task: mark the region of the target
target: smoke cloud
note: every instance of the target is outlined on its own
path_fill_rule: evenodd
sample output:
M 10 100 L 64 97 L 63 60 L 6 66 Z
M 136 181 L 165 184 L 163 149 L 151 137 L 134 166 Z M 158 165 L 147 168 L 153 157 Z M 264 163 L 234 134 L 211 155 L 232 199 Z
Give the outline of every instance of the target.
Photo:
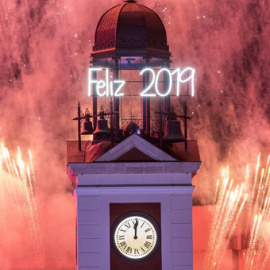
M 90 107 L 90 101 L 87 95 L 87 69 L 89 65 L 89 57 L 94 41 L 95 28 L 101 15 L 111 7 L 122 2 L 118 0 L 79 0 L 52 0 L 26 1 L 18 0 L 8 1 L 0 0 L 1 14 L 0 41 L 0 98 L 1 104 L 0 127 L 0 137 L 10 149 L 22 146 L 22 152 L 32 149 L 36 171 L 39 217 L 45 252 L 45 268 L 50 269 L 71 269 L 75 264 L 75 207 L 69 182 L 66 175 L 66 140 L 76 139 L 76 123 L 70 120 L 76 116 L 76 107 L 79 99 L 83 108 Z M 172 54 L 172 67 L 189 66 L 196 68 L 196 97 L 189 101 L 189 112 L 193 117 L 189 124 L 189 137 L 198 140 L 201 155 L 202 165 L 193 182 L 196 186 L 194 199 L 198 203 L 208 203 L 212 201 L 216 180 L 220 174 L 221 167 L 229 163 L 237 173 L 244 170 L 246 163 L 254 163 L 259 152 L 269 154 L 270 136 L 269 126 L 270 108 L 269 82 L 270 72 L 269 36 L 270 30 L 269 1 L 243 0 L 231 0 L 220 2 L 213 0 L 166 0 L 162 1 L 138 0 L 138 2 L 155 10 L 162 18 L 167 30 L 168 40 Z M 29 269 L 26 255 L 31 253 L 31 247 L 23 249 L 23 238 L 24 226 L 12 227 L 15 219 L 10 219 L 7 224 L 9 237 L 13 246 L 5 258 L 7 270 L 17 267 Z

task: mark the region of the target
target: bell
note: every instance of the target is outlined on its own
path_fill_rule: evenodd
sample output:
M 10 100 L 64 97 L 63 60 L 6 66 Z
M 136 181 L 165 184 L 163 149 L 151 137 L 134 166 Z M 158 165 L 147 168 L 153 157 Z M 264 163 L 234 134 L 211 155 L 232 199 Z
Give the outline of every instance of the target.
M 86 135 L 93 134 L 93 130 L 92 123 L 89 119 L 90 118 L 86 118 L 83 122 L 81 132 L 80 134 L 82 135 Z
M 136 123 L 132 122 L 131 122 L 125 126 L 123 130 L 125 137 L 127 137 L 133 134 L 138 134 L 139 136 L 140 132 L 140 128 Z
M 94 137 L 94 140 L 105 139 L 111 138 L 110 137 L 110 130 L 108 128 L 107 120 L 105 120 L 102 116 L 101 119 L 98 120 L 96 129 L 93 133 Z
M 183 135 L 181 130 L 180 121 L 174 120 L 169 120 L 165 122 L 165 132 L 163 137 L 163 141 L 166 142 L 181 142 L 185 141 L 185 137 Z

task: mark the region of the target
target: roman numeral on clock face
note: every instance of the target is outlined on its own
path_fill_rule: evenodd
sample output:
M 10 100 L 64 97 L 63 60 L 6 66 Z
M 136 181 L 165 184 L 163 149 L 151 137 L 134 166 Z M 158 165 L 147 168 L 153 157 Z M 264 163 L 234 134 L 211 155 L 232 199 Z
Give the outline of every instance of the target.
M 119 236 L 119 240 L 124 240 L 125 236 L 124 235 L 120 235 L 122 236 Z
M 135 248 L 134 250 L 134 254 L 138 254 L 139 256 L 139 250 Z
M 144 245 L 147 249 L 149 249 L 151 245 L 151 243 L 147 241 L 146 241 Z
M 153 236 L 151 235 L 147 235 L 147 239 L 153 239 Z
M 131 228 L 131 226 L 128 221 L 125 225 L 127 228 Z
M 133 248 L 129 247 L 126 249 L 126 253 L 130 253 L 131 254 L 132 253 L 132 249 Z
M 149 228 L 145 230 L 145 232 L 149 232 L 150 230 L 150 228 Z
M 123 243 L 122 241 L 119 245 L 124 249 L 128 248 L 127 247 L 127 245 L 125 241 Z

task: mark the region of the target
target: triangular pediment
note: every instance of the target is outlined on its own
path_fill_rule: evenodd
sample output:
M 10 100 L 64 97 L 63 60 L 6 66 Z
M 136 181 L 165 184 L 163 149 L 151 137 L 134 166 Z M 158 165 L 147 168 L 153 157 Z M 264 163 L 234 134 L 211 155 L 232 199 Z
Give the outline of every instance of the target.
M 146 155 L 141 151 L 134 147 L 122 155 L 123 156 L 118 157 L 116 161 L 121 162 L 130 162 L 143 161 L 141 162 L 150 161 L 154 161 L 153 158 L 150 157 Z
M 129 137 L 117 145 L 101 156 L 94 161 L 97 162 L 121 161 L 134 161 L 132 162 L 141 161 L 177 161 L 175 158 L 169 155 L 160 149 L 139 136 L 134 134 Z

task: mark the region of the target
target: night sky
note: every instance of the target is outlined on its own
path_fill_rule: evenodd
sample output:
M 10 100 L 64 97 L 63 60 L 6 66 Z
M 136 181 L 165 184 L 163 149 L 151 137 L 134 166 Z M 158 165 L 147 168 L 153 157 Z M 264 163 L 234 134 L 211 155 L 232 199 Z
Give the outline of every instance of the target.
M 45 261 L 47 266 L 72 267 L 75 263 L 75 207 L 66 173 L 66 140 L 76 139 L 76 123 L 70 120 L 76 116 L 77 101 L 81 102 L 83 108 L 90 107 L 91 100 L 87 97 L 87 70 L 89 66 L 89 56 L 93 46 L 95 29 L 99 19 L 104 12 L 113 6 L 122 2 L 118 0 L 31 0 L 0 0 L 0 35 L 1 39 L 0 70 L 0 138 L 11 151 L 20 145 L 23 153 L 30 148 L 33 152 L 38 188 L 37 194 L 39 202 L 41 231 L 44 239 Z M 189 138 L 197 139 L 199 143 L 202 165 L 194 181 L 196 187 L 194 201 L 198 203 L 207 204 L 212 201 L 215 184 L 223 166 L 230 165 L 237 181 L 244 178 L 244 169 L 247 163 L 253 164 L 261 151 L 263 158 L 270 153 L 270 132 L 269 128 L 270 114 L 270 55 L 269 51 L 270 31 L 269 1 L 241 0 L 218 1 L 214 0 L 167 0 L 161 1 L 139 0 L 138 3 L 145 5 L 157 12 L 163 20 L 167 31 L 168 41 L 172 55 L 172 67 L 191 66 L 196 69 L 196 97 L 189 101 L 189 112 L 194 118 L 190 121 Z M 6 252 L 5 261 L 7 268 L 31 261 L 31 245 L 26 246 L 27 239 L 22 236 L 25 229 L 23 224 L 14 226 L 17 217 L 13 216 L 0 246 Z

